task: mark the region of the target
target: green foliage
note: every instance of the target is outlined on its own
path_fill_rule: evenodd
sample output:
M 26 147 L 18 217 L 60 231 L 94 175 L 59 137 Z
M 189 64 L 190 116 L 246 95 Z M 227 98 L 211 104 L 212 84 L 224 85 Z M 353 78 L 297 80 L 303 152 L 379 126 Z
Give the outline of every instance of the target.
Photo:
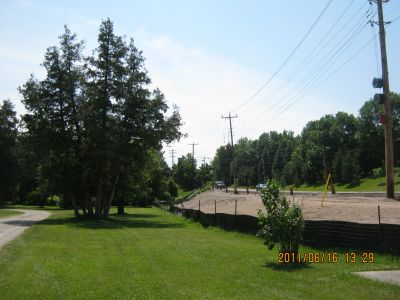
M 60 196 L 56 195 L 50 195 L 48 198 L 47 196 L 46 205 L 51 206 L 61 205 L 60 204 L 62 198 Z
M 253 141 L 246 138 L 240 138 L 234 146 L 234 163 L 238 180 L 238 184 L 243 186 L 254 185 L 269 178 L 276 178 L 284 185 L 319 184 L 330 172 L 336 183 L 353 183 L 371 174 L 372 169 L 382 167 L 384 160 L 384 134 L 382 125 L 375 119 L 375 115 L 382 109 L 370 99 L 361 108 L 358 117 L 344 112 L 339 112 L 334 115 L 325 115 L 318 120 L 310 121 L 303 129 L 301 135 L 296 136 L 291 132 L 278 133 L 273 131 L 261 134 L 258 139 Z M 213 162 L 215 181 L 232 177 L 232 152 L 229 145 L 218 149 Z M 393 102 L 393 126 L 395 166 L 400 166 L 400 105 L 400 94 L 391 93 L 391 98 Z M 227 184 L 233 181 L 228 179 Z
M 201 186 L 205 184 L 207 184 L 205 183 L 212 180 L 213 173 L 212 175 L 212 167 L 209 165 L 205 163 L 203 163 L 197 171 L 197 181 Z
M 214 172 L 213 176 L 214 181 L 221 180 L 225 182 L 225 184 L 232 184 L 233 182 L 231 166 L 232 158 L 232 149 L 231 145 L 227 144 L 229 145 L 222 146 L 217 149 L 215 156 L 212 162 L 212 167 Z
M 178 187 L 174 181 L 172 180 L 171 179 L 168 183 L 168 190 L 169 194 L 173 197 L 178 197 Z
M 304 220 L 300 206 L 294 203 L 289 202 L 280 190 L 279 182 L 272 180 L 268 182 L 268 183 L 266 188 L 261 191 L 261 196 L 263 204 L 266 210 L 266 215 L 259 209 L 258 216 L 261 227 L 257 235 L 265 240 L 265 243 L 270 250 L 273 249 L 276 244 L 279 244 L 281 252 L 297 253 L 304 229 Z
M 128 43 L 123 36 L 115 35 L 112 21 L 106 19 L 101 22 L 98 38 L 98 47 L 94 50 L 92 55 L 83 59 L 82 54 L 83 43 L 65 27 L 65 32 L 60 38 L 60 46 L 48 47 L 43 64 L 47 74 L 43 80 L 39 81 L 32 76 L 20 89 L 27 112 L 22 118 L 27 131 L 29 150 L 35 153 L 37 163 L 36 168 L 41 170 L 36 183 L 39 187 L 45 183 L 46 193 L 63 195 L 63 206 L 73 207 L 76 215 L 81 213 L 99 218 L 108 216 L 111 205 L 117 202 L 121 213 L 129 194 L 138 185 L 145 191 L 143 196 L 147 198 L 162 198 L 166 196 L 167 185 L 165 168 L 156 163 L 156 168 L 152 168 L 148 162 L 154 160 L 151 151 L 159 152 L 163 142 L 169 143 L 180 138 L 181 119 L 177 108 L 174 105 L 170 111 L 164 96 L 159 89 L 150 90 L 150 80 L 144 67 L 144 58 L 131 39 Z M 136 173 L 145 178 L 140 178 Z
M 0 207 L 4 206 L 6 202 L 14 200 L 16 194 L 17 176 L 18 168 L 17 170 L 16 151 L 17 129 L 18 122 L 13 104 L 8 100 L 4 100 L 0 107 Z
M 197 178 L 196 161 L 191 154 L 186 154 L 188 155 L 178 158 L 178 162 L 173 168 L 173 176 L 175 181 L 179 186 L 185 190 L 191 190 L 195 188 L 199 185 L 196 179 Z
M 28 192 L 27 199 L 28 204 L 33 205 L 37 205 L 43 207 L 45 204 L 46 206 L 46 197 L 42 192 L 38 190 L 34 190 L 29 193 Z

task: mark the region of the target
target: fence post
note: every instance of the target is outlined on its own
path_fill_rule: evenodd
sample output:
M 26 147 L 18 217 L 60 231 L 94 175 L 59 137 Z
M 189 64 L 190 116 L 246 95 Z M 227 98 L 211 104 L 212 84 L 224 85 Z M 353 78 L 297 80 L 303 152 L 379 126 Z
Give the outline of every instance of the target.
M 215 217 L 215 225 L 217 225 L 217 212 L 216 203 L 216 199 L 214 199 L 215 211 L 215 215 L 214 213 Z
M 382 250 L 383 238 L 383 234 L 381 224 L 380 207 L 380 205 L 378 205 L 378 218 L 379 234 L 379 244 L 381 245 L 379 245 Z
M 237 199 L 235 199 L 235 217 L 237 214 Z
M 201 223 L 201 211 L 200 200 L 199 198 L 199 202 L 198 211 L 199 220 Z

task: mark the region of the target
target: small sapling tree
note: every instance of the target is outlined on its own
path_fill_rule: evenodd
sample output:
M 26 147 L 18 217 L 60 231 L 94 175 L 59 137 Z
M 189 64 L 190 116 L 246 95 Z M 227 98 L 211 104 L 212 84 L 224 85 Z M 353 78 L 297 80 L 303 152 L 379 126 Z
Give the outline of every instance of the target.
M 304 228 L 304 220 L 300 206 L 294 203 L 289 202 L 281 191 L 278 182 L 271 180 L 268 183 L 266 188 L 261 190 L 261 197 L 267 213 L 265 214 L 261 209 L 258 212 L 259 223 L 261 227 L 257 235 L 265 240 L 265 243 L 270 250 L 273 249 L 276 244 L 279 244 L 281 253 L 293 253 L 297 254 L 300 242 L 302 239 Z

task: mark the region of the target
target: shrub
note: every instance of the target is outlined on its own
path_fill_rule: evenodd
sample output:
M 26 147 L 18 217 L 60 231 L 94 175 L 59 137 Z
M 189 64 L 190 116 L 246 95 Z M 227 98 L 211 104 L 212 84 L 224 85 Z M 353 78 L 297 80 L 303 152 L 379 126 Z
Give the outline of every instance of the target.
M 32 205 L 40 205 L 42 208 L 46 203 L 46 198 L 40 191 L 36 190 L 35 190 L 28 193 L 27 198 L 28 203 Z
M 54 206 L 59 205 L 61 198 L 61 197 L 56 195 L 52 195 L 47 198 L 47 205 L 52 206 Z
M 375 178 L 381 177 L 385 176 L 385 170 L 383 168 L 379 167 L 380 168 L 376 168 L 372 169 L 372 176 Z
M 168 183 L 168 191 L 170 195 L 171 196 L 173 197 L 177 197 L 178 195 L 178 187 L 174 181 L 170 180 Z
M 267 212 L 266 216 L 260 209 L 258 212 L 259 223 L 261 227 L 257 234 L 257 235 L 265 240 L 265 243 L 270 250 L 273 249 L 276 244 L 279 244 L 281 252 L 288 253 L 297 253 L 299 248 L 299 243 L 301 242 L 304 229 L 304 220 L 300 206 L 294 203 L 289 202 L 281 191 L 278 182 L 274 180 L 268 181 L 268 183 L 266 188 L 261 191 L 261 197 Z

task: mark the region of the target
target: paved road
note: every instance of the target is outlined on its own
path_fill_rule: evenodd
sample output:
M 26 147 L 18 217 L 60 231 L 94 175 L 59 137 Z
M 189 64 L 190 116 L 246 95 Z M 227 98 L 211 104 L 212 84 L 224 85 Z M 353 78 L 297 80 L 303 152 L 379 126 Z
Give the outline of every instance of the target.
M 45 219 L 51 214 L 45 211 L 27 210 L 17 210 L 25 214 L 21 214 L 4 218 L 0 218 L 0 248 L 20 235 L 35 222 Z
M 391 270 L 387 271 L 373 271 L 359 272 L 355 272 L 355 274 L 371 279 L 384 282 L 395 284 L 400 286 L 400 270 Z

